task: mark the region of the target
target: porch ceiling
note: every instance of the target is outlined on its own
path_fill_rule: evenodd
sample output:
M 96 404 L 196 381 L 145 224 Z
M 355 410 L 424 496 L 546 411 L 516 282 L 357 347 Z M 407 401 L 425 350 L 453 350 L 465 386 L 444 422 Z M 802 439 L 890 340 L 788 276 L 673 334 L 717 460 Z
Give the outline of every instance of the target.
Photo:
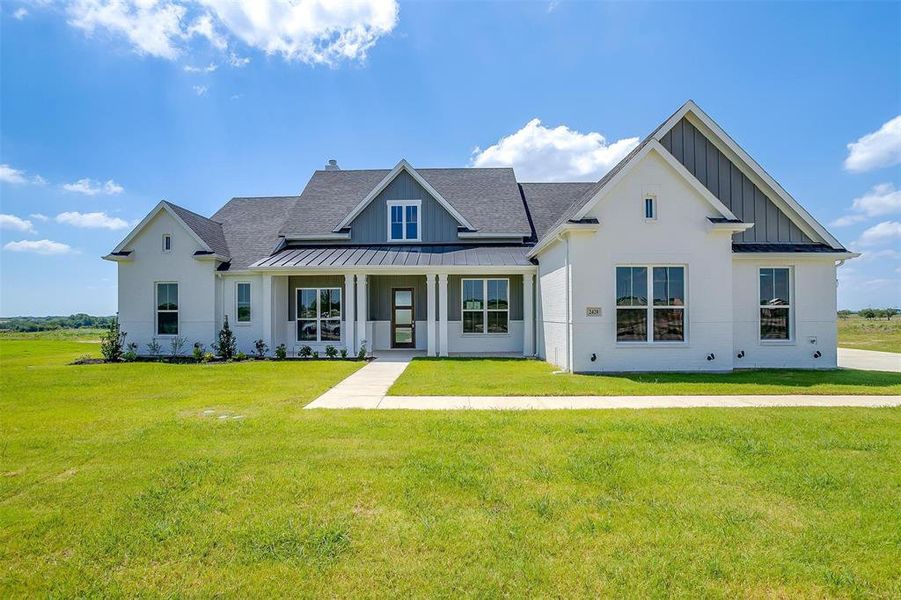
M 254 263 L 250 268 L 335 267 L 333 268 L 370 267 L 476 266 L 497 267 L 505 266 L 516 267 L 534 266 L 528 257 L 529 246 L 514 246 L 428 245 L 355 246 L 308 246 L 283 249 L 275 254 Z

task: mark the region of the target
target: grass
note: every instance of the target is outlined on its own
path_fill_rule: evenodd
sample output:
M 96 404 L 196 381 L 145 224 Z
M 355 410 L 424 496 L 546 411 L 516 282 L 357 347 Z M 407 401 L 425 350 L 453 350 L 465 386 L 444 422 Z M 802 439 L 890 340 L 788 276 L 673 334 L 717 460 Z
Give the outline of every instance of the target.
M 68 366 L 67 362 L 86 351 L 84 343 L 61 340 L 0 341 L 0 593 L 3 597 L 142 596 L 512 597 L 541 596 L 888 598 L 901 594 L 901 447 L 901 409 L 740 409 L 536 412 L 301 411 L 300 406 L 359 365 L 352 363 L 249 363 L 199 366 L 154 364 Z
M 855 315 L 845 319 L 838 319 L 838 343 L 839 347 L 901 353 L 901 317 L 896 317 L 891 320 L 879 319 L 866 320 Z
M 465 358 L 443 359 L 416 358 L 390 389 L 389 396 L 439 396 L 448 395 L 471 396 L 550 396 L 596 395 L 601 396 L 775 394 L 813 394 L 894 395 L 901 394 L 901 373 L 871 372 L 848 370 L 815 371 L 805 370 L 754 370 L 712 374 L 696 373 L 662 373 L 595 375 L 553 374 L 554 367 L 543 361 L 506 358 Z

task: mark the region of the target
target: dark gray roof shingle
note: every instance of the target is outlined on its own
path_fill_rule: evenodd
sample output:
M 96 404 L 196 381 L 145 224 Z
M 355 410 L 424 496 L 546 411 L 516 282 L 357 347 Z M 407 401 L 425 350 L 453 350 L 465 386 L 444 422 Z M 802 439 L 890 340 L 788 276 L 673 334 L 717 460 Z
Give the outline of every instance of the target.
M 213 252 L 222 256 L 226 257 L 230 256 L 229 248 L 220 223 L 216 221 L 200 215 L 170 202 L 164 201 L 165 204 L 175 212 L 196 235 L 208 245 Z
M 243 269 L 255 262 L 271 254 L 280 240 L 278 232 L 284 221 L 289 209 L 297 202 L 298 196 L 233 198 L 212 216 L 212 220 L 221 223 L 221 228 L 230 249 L 231 260 L 229 270 Z
M 523 192 L 537 237 L 541 238 L 559 218 L 566 209 L 585 194 L 587 190 L 595 186 L 595 182 L 569 182 L 565 183 L 520 183 Z
M 419 174 L 480 233 L 511 233 L 529 237 L 531 230 L 522 202 L 513 170 L 509 168 L 450 168 L 446 169 L 415 169 Z M 392 170 L 386 169 L 360 170 L 315 171 L 280 230 L 281 235 L 315 235 L 332 233 L 335 228 Z

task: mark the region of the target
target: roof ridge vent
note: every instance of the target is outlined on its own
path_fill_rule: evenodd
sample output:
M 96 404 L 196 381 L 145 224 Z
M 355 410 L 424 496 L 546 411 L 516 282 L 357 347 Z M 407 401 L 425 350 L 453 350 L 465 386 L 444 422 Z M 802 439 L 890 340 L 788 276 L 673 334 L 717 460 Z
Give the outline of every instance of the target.
M 336 171 L 341 170 L 337 163 L 337 159 L 329 159 L 326 165 L 325 166 L 325 170 L 328 171 Z

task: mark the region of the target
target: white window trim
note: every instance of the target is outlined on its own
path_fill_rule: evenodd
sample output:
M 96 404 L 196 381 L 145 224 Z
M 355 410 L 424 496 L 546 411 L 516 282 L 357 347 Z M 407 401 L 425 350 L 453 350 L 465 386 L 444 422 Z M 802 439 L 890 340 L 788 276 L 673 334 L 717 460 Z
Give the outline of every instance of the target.
M 171 253 L 172 249 L 172 235 L 169 233 L 163 233 L 161 241 L 161 251 L 164 253 Z M 166 248 L 166 241 L 167 237 L 169 241 L 169 249 Z
M 294 343 L 302 345 L 327 343 L 328 344 L 340 344 L 345 337 L 344 310 L 345 295 L 343 287 L 339 285 L 337 286 L 305 287 L 296 287 L 294 296 L 295 310 L 295 328 Z M 340 296 L 340 309 L 338 317 L 331 317 L 325 318 L 321 317 L 321 291 L 338 289 Z M 316 294 L 316 319 L 307 318 L 301 319 L 299 309 L 298 292 L 302 290 L 315 290 Z M 321 332 L 322 334 L 321 322 L 324 321 L 337 320 L 342 321 L 340 340 L 322 340 Z M 299 332 L 300 334 L 299 324 L 300 320 L 306 321 L 315 320 L 317 323 L 317 340 L 299 340 Z
M 180 312 L 180 286 L 178 281 L 154 281 L 154 303 L 153 307 L 154 311 L 154 337 L 173 338 L 181 335 Z M 159 298 L 158 293 L 160 284 L 175 284 L 178 291 L 179 297 L 178 308 L 175 310 L 159 310 Z M 167 313 L 176 313 L 177 317 L 177 330 L 175 334 L 163 334 L 159 333 L 159 325 L 158 314 L 162 312 Z
M 613 332 L 615 345 L 621 347 L 651 346 L 656 347 L 683 347 L 689 345 L 690 334 L 688 308 L 690 301 L 689 297 L 688 264 L 636 264 L 615 264 L 614 271 L 613 298 L 614 313 Z M 616 302 L 617 298 L 616 283 L 616 269 L 627 267 L 647 269 L 647 305 L 643 307 L 639 306 L 618 306 Z M 684 302 L 683 306 L 664 306 L 654 307 L 653 302 L 653 268 L 683 268 Z M 681 309 L 683 313 L 683 341 L 670 341 L 666 340 L 656 341 L 653 337 L 653 312 L 654 308 L 663 309 Z M 646 309 L 647 327 L 647 336 L 645 340 L 630 341 L 617 339 L 617 319 L 619 310 L 631 309 L 637 310 L 642 308 Z
M 794 270 L 791 266 L 783 265 L 764 265 L 757 268 L 757 295 L 755 299 L 757 316 L 756 318 L 757 326 L 758 343 L 765 346 L 768 345 L 780 346 L 797 344 L 794 332 L 795 328 L 794 298 L 795 294 L 794 289 Z M 784 269 L 788 270 L 789 280 L 788 287 L 789 299 L 789 305 L 771 306 L 760 305 L 760 279 L 761 271 L 766 269 Z M 761 336 L 761 313 L 764 308 L 789 308 L 789 324 L 788 339 L 781 340 L 777 339 L 763 339 Z
M 408 200 L 387 200 L 387 238 L 388 242 L 395 243 L 412 242 L 410 241 L 420 242 L 422 237 L 422 213 L 421 200 L 417 199 L 412 199 Z M 402 213 L 402 238 L 392 238 L 392 228 L 391 209 L 395 206 L 405 207 Z M 407 206 L 417 206 L 417 236 L 414 238 L 406 238 L 407 231 L 406 210 Z
M 465 278 L 461 278 L 460 288 L 461 310 L 461 334 L 464 336 L 485 336 L 498 337 L 510 335 L 510 328 L 512 307 L 510 299 L 510 279 L 503 277 L 469 277 Z M 483 308 L 480 310 L 465 309 L 464 304 L 464 289 L 466 281 L 481 281 L 483 289 Z M 506 281 L 506 293 L 507 309 L 488 309 L 488 281 Z M 495 332 L 488 332 L 488 312 L 507 312 L 507 333 Z M 465 327 L 464 312 L 483 312 L 483 328 L 482 332 L 466 332 L 464 328 Z
M 234 288 L 235 296 L 235 321 L 236 325 L 247 326 L 252 324 L 254 315 L 252 293 L 253 295 L 253 289 L 252 282 L 248 281 L 237 281 Z M 239 315 L 239 290 L 240 286 L 245 284 L 248 285 L 250 290 L 250 302 L 249 306 L 250 310 L 250 319 L 245 321 L 241 321 Z
M 657 221 L 658 217 L 658 206 L 657 195 L 653 193 L 647 193 L 642 196 L 641 210 L 645 221 L 650 222 Z M 648 217 L 646 204 L 649 198 L 652 202 L 652 217 Z

